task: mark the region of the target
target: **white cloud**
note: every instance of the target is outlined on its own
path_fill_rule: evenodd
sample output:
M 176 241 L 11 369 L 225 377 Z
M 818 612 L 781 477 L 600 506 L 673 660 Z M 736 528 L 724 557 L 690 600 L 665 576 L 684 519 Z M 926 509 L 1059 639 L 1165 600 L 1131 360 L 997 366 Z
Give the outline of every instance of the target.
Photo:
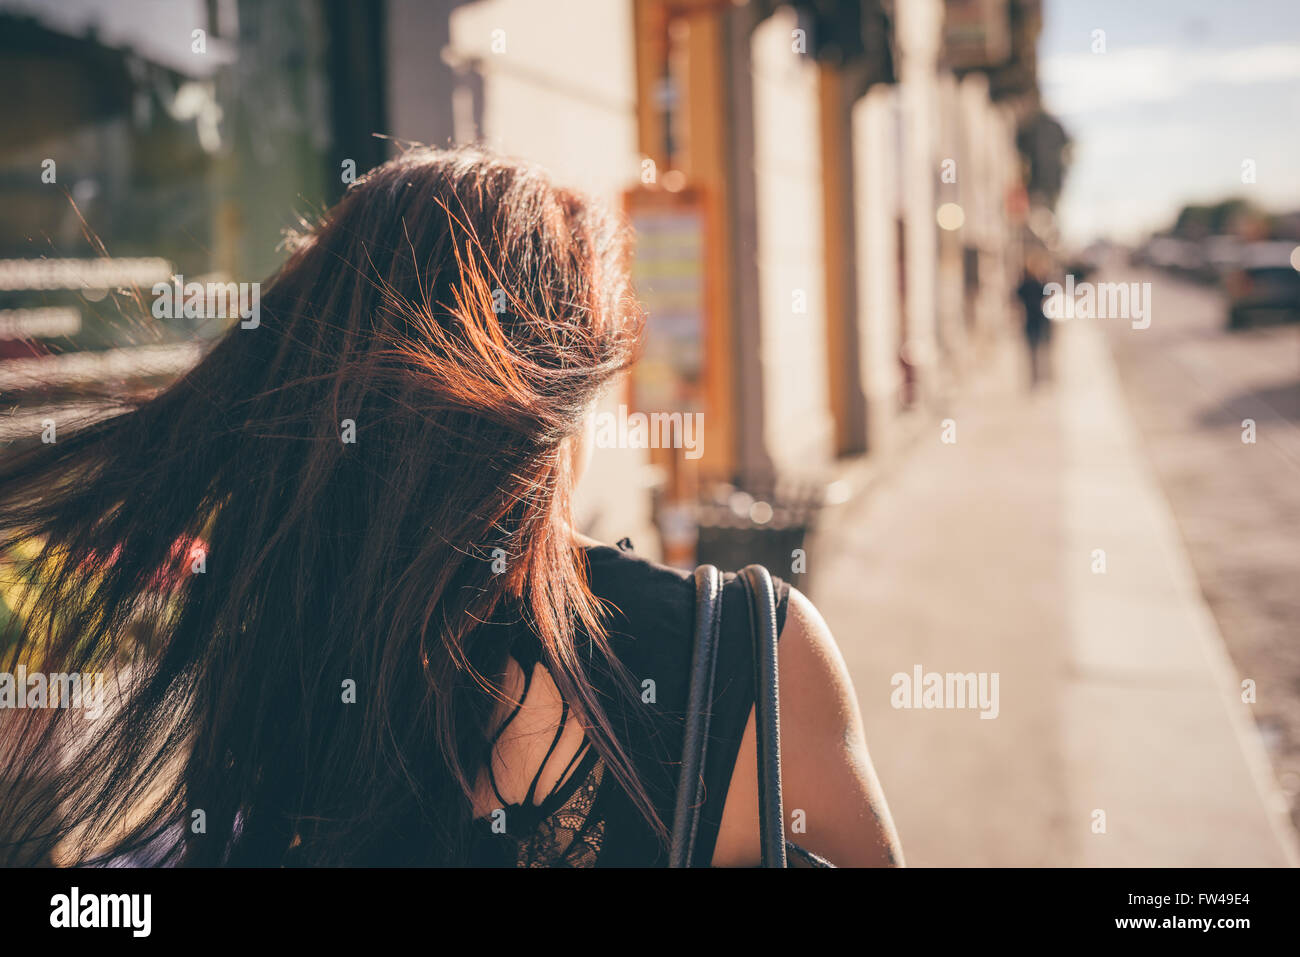
M 1046 57 L 1040 62 L 1040 78 L 1048 108 L 1062 117 L 1118 106 L 1167 101 L 1192 93 L 1198 87 L 1222 84 L 1236 86 L 1300 79 L 1300 44 L 1277 43 L 1217 51 L 1188 51 L 1166 46 L 1123 49 L 1097 54 L 1088 52 L 1057 54 Z

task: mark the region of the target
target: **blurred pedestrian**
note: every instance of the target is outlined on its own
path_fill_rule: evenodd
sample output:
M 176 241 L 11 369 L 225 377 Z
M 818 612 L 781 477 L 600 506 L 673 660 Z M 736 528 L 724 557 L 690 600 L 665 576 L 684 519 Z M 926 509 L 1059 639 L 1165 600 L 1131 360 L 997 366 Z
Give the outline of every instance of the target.
M 1051 378 L 1050 344 L 1051 338 L 1051 324 L 1044 311 L 1045 281 L 1049 272 L 1049 265 L 1045 253 L 1034 251 L 1027 255 L 1023 275 L 1015 293 L 1024 311 L 1024 334 L 1028 352 L 1031 390 Z

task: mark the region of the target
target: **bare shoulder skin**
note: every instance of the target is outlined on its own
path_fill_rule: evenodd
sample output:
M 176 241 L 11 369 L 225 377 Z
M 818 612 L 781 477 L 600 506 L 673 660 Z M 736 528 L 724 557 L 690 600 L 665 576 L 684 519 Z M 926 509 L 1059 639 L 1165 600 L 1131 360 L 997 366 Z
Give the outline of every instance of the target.
M 783 786 L 788 838 L 840 866 L 901 866 L 904 860 L 897 834 L 867 749 L 863 725 L 848 670 L 825 620 L 805 595 L 791 587 L 787 616 L 779 643 L 779 677 Z M 534 773 L 545 757 L 562 714 L 560 696 L 544 669 L 538 668 L 529 698 L 494 752 L 494 771 L 502 796 L 512 803 L 521 800 Z M 759 864 L 757 776 L 754 717 L 751 711 L 732 776 L 712 863 L 716 866 L 755 866 Z M 538 794 L 545 794 L 559 782 L 560 773 L 583 740 L 580 720 L 573 714 L 539 782 Z M 496 806 L 497 799 L 484 773 L 479 785 L 474 813 L 484 815 Z M 522 692 L 523 677 L 512 661 L 508 691 L 512 697 Z M 791 813 L 802 810 L 807 833 L 791 833 Z M 574 535 L 580 545 L 600 544 L 586 536 Z
M 787 838 L 841 866 L 902 866 L 903 856 L 895 828 L 868 752 L 862 720 L 845 662 L 821 614 L 803 594 L 791 588 L 786 621 L 779 641 L 778 670 L 783 788 Z M 712 862 L 714 866 L 758 866 L 760 859 L 755 723 L 752 709 L 733 772 Z M 792 814 L 802 811 L 807 833 L 791 833 Z

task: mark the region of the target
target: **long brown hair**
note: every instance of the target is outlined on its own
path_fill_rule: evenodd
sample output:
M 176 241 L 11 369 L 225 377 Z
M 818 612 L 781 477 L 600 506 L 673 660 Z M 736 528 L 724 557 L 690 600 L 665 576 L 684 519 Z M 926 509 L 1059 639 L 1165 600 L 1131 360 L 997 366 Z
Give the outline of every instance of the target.
M 184 827 L 171 861 L 196 864 L 451 864 L 466 860 L 472 793 L 489 746 L 492 715 L 501 700 L 508 630 L 483 624 L 513 616 L 535 629 L 550 673 L 619 783 L 662 835 L 662 825 L 610 725 L 589 675 L 596 664 L 616 669 L 571 531 L 569 443 L 597 395 L 633 359 L 642 320 L 628 288 L 625 231 L 602 211 L 524 164 L 467 148 L 409 151 L 367 174 L 298 244 L 262 291 L 257 328 L 234 327 L 195 368 L 155 397 L 0 463 L 0 547 L 35 551 L 14 568 L 26 595 L 6 627 L 7 662 L 72 673 L 112 672 L 129 690 L 86 738 L 71 712 L 14 713 L 0 794 L 10 856 L 95 862 Z

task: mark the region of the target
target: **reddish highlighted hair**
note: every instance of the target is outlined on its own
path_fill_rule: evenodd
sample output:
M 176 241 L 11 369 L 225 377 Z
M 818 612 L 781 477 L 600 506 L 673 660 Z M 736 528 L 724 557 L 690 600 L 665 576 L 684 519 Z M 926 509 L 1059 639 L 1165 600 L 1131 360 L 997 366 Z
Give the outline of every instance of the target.
M 174 863 L 254 865 L 456 863 L 466 860 L 472 792 L 486 755 L 508 653 L 494 620 L 523 618 L 540 636 L 547 668 L 615 777 L 661 834 L 663 829 L 593 690 L 592 667 L 619 668 L 610 656 L 570 523 L 570 442 L 600 391 L 633 360 L 642 322 L 628 285 L 625 231 L 596 208 L 531 167 L 469 149 L 409 151 L 360 179 L 318 226 L 299 237 L 286 263 L 263 288 L 258 328 L 233 328 L 196 367 L 160 395 L 0 463 L 0 546 L 39 545 L 39 555 L 17 568 L 26 593 L 0 642 L 10 663 L 40 661 L 48 671 L 116 673 L 130 693 L 86 738 L 84 717 L 68 712 L 12 720 L 0 779 L 0 813 L 9 858 L 85 861 L 143 845 L 166 830 L 184 830 Z M 203 541 L 207 571 L 191 575 L 189 542 Z M 343 682 L 355 681 L 356 704 L 341 704 Z M 200 808 L 206 817 L 205 834 L 188 826 Z M 340 440 L 349 419 L 356 442 Z M 178 589 L 157 588 L 181 573 Z

